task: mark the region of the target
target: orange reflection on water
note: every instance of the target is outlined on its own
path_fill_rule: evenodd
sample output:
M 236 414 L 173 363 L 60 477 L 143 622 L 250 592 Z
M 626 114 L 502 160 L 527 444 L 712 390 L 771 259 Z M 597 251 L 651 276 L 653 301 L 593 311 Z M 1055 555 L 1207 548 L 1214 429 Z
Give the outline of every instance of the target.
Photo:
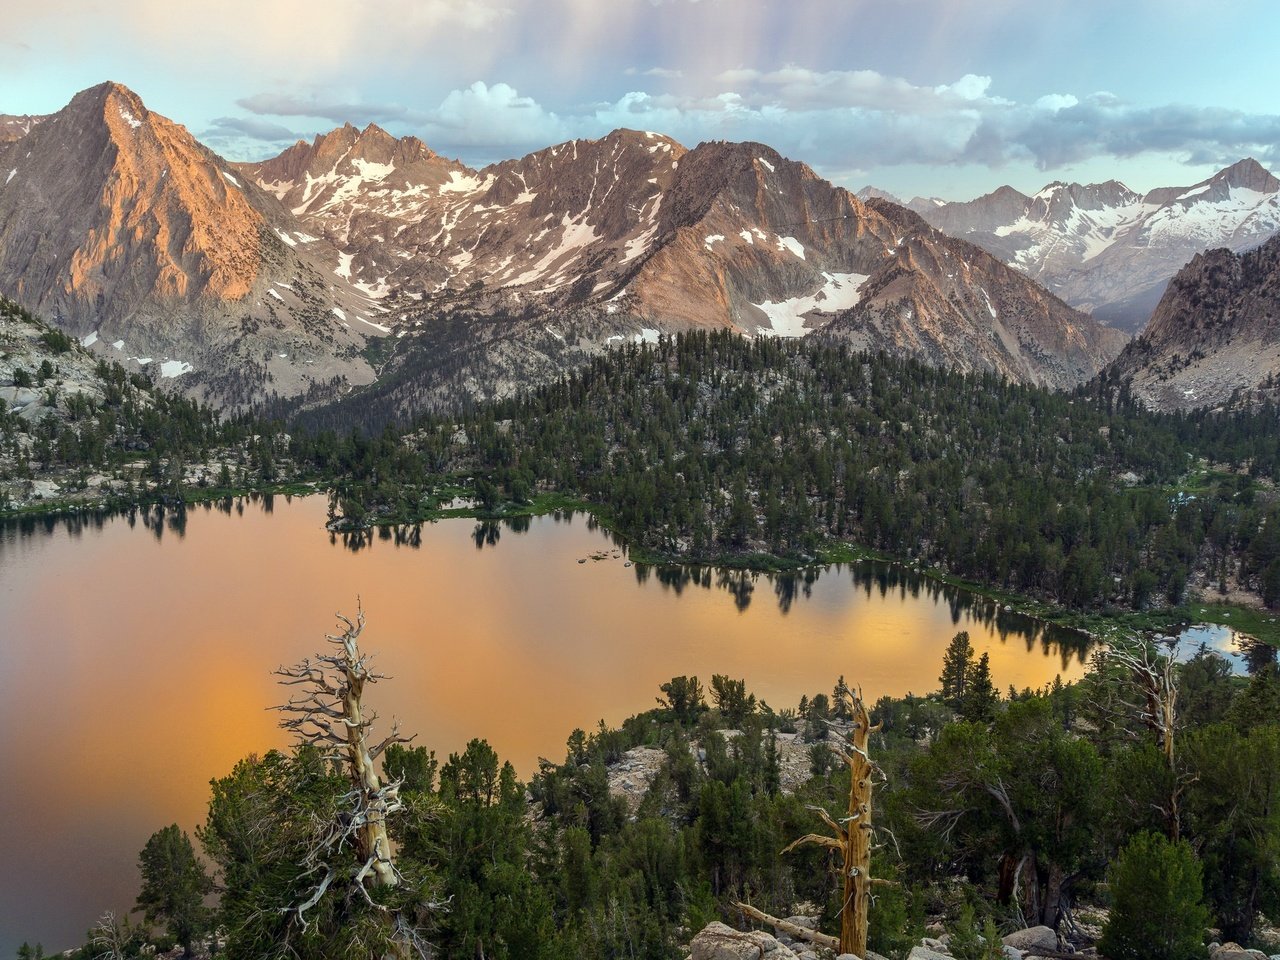
M 536 520 L 527 534 L 503 528 L 496 546 L 476 549 L 470 520 L 427 525 L 415 550 L 375 538 L 371 547 L 353 552 L 324 533 L 324 499 L 276 500 L 270 514 L 254 504 L 228 515 L 193 509 L 182 532 L 164 522 L 151 529 L 117 519 L 81 533 L 0 531 L 0 628 L 7 667 L 0 677 L 0 862 L 30 866 L 0 874 L 0 953 L 26 938 L 68 947 L 104 908 L 127 909 L 136 889 L 136 854 L 152 831 L 174 821 L 189 830 L 202 820 L 210 778 L 226 774 L 240 757 L 286 743 L 268 707 L 287 698 L 270 671 L 321 650 L 335 611 L 354 612 L 358 595 L 369 617 L 362 646 L 378 655 L 376 667 L 394 677 L 371 690 L 372 705 L 442 756 L 484 736 L 527 777 L 540 755 L 559 761 L 570 730 L 618 721 L 653 706 L 659 684 L 678 674 L 730 674 L 778 709 L 795 705 L 802 694 L 828 692 L 840 673 L 869 698 L 937 689 L 943 647 L 958 629 L 968 629 L 978 652 L 989 651 L 997 685 L 1036 686 L 1081 673 L 1080 659 L 1013 630 L 1003 641 L 996 624 L 890 572 L 878 583 L 848 569 L 829 569 L 785 605 L 785 584 L 757 576 L 744 610 L 724 588 L 664 582 L 617 559 L 578 561 L 611 545 L 582 518 Z

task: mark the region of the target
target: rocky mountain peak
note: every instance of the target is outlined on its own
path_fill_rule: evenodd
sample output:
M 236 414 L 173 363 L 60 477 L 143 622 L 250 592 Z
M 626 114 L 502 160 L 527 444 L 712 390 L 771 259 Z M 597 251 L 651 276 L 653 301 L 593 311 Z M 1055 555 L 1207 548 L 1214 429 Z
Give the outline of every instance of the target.
M 882 199 L 903 206 L 908 206 L 908 204 L 894 194 L 890 192 L 868 185 L 858 190 L 855 194 L 858 199 L 864 202 L 874 199 Z
M 282 368 L 276 385 L 282 392 L 305 387 L 304 372 L 289 366 L 288 358 L 308 352 L 316 373 L 333 366 L 329 357 L 316 364 L 317 346 L 362 339 L 332 330 L 340 322 L 328 309 L 334 301 L 350 306 L 339 279 L 319 280 L 288 298 L 278 290 L 268 298 L 268 288 L 317 274 L 316 252 L 303 251 L 303 240 L 286 232 L 296 223 L 233 167 L 195 140 L 185 128 L 150 110 L 135 93 L 119 83 L 104 83 L 77 94 L 65 108 L 32 128 L 20 142 L 0 148 L 0 165 L 10 171 L 0 181 L 0 286 L 71 331 L 145 365 L 155 360 L 172 377 L 199 371 L 208 387 L 206 395 L 228 400 L 231 392 L 262 387 L 256 378 L 271 379 L 263 358 Z M 292 311 L 306 300 L 307 330 Z M 280 342 L 291 344 L 288 354 L 277 350 Z
M 1217 173 L 1212 180 L 1222 180 L 1230 187 L 1248 189 L 1263 193 L 1275 193 L 1280 191 L 1280 181 L 1256 160 L 1252 158 L 1245 158 Z
M 184 128 L 148 110 L 137 94 L 120 84 L 108 82 L 78 93 L 65 108 L 31 131 L 11 161 L 13 172 L 0 200 L 0 220 L 21 221 L 37 215 L 56 199 L 67 204 L 58 222 L 48 227 L 54 236 L 61 234 L 68 244 L 55 243 L 63 253 L 43 266 L 65 296 L 108 305 L 119 290 L 131 297 L 143 286 L 162 296 L 204 295 L 231 300 L 246 295 L 258 271 L 261 217 L 229 176 L 226 164 L 197 142 Z M 138 272 L 137 250 L 145 248 L 151 261 L 146 271 Z M 23 284 L 41 283 L 37 269 L 14 279 Z M 122 273 L 125 262 L 133 268 Z

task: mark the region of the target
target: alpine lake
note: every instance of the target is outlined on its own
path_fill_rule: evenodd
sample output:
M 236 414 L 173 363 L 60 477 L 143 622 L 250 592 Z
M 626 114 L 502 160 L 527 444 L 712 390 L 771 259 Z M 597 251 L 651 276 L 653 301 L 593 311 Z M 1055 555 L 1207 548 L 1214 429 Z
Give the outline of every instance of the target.
M 367 613 L 362 649 L 375 655 L 374 669 L 388 676 L 366 694 L 384 732 L 393 718 L 442 758 L 479 736 L 528 778 L 540 757 L 561 761 L 570 731 L 612 725 L 654 706 L 660 684 L 677 675 L 728 674 L 778 711 L 832 687 L 839 675 L 868 699 L 936 690 L 945 646 L 958 630 L 968 630 L 978 654 L 988 653 L 998 689 L 1035 687 L 1082 675 L 1088 660 L 1088 640 L 893 565 L 870 563 L 814 567 L 786 575 L 630 563 L 626 548 L 582 513 L 500 522 L 448 519 L 406 530 L 382 529 L 354 540 L 325 530 L 326 499 L 277 495 L 229 500 L 168 513 L 155 508 L 109 517 L 54 518 L 0 526 L 0 766 L 0 864 L 0 953 L 9 954 L 25 938 L 59 950 L 83 942 L 86 929 L 107 909 L 127 913 L 137 892 L 137 853 L 151 833 L 174 821 L 189 832 L 203 821 L 211 778 L 226 775 L 240 758 L 290 743 L 271 707 L 288 699 L 272 672 L 326 648 L 324 634 L 338 632 L 334 613 Z

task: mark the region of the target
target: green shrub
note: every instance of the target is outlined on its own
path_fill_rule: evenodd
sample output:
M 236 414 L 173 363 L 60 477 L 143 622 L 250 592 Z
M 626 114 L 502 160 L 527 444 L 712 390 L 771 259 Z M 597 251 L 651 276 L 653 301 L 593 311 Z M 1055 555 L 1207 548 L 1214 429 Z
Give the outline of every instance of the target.
M 1100 952 L 1112 960 L 1200 960 L 1208 954 L 1202 937 L 1211 917 L 1203 903 L 1202 868 L 1191 847 L 1185 841 L 1171 842 L 1159 833 L 1145 832 L 1134 837 L 1113 862 L 1109 874 L 1112 897 L 1112 909 L 1099 946 Z

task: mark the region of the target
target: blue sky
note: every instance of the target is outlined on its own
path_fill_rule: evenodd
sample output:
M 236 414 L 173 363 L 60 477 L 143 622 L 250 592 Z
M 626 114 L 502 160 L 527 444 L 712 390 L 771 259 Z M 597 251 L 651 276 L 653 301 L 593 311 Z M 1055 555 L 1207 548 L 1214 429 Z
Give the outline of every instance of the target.
M 1280 168 L 1280 4 L 1274 0 L 607 0 L 230 0 L 198 5 L 177 0 L 18 0 L 7 4 L 0 44 L 0 113 L 44 113 L 61 108 L 76 91 L 110 78 L 131 86 L 151 108 L 184 124 L 205 143 L 232 159 L 258 159 L 347 120 L 419 136 L 439 152 L 478 165 L 575 137 L 597 137 L 618 126 L 663 131 L 690 146 L 709 139 L 761 140 L 851 189 L 871 183 L 899 194 L 967 199 L 1006 182 L 1030 193 L 1051 179 L 1121 179 L 1136 189 L 1192 183 L 1247 155 Z

